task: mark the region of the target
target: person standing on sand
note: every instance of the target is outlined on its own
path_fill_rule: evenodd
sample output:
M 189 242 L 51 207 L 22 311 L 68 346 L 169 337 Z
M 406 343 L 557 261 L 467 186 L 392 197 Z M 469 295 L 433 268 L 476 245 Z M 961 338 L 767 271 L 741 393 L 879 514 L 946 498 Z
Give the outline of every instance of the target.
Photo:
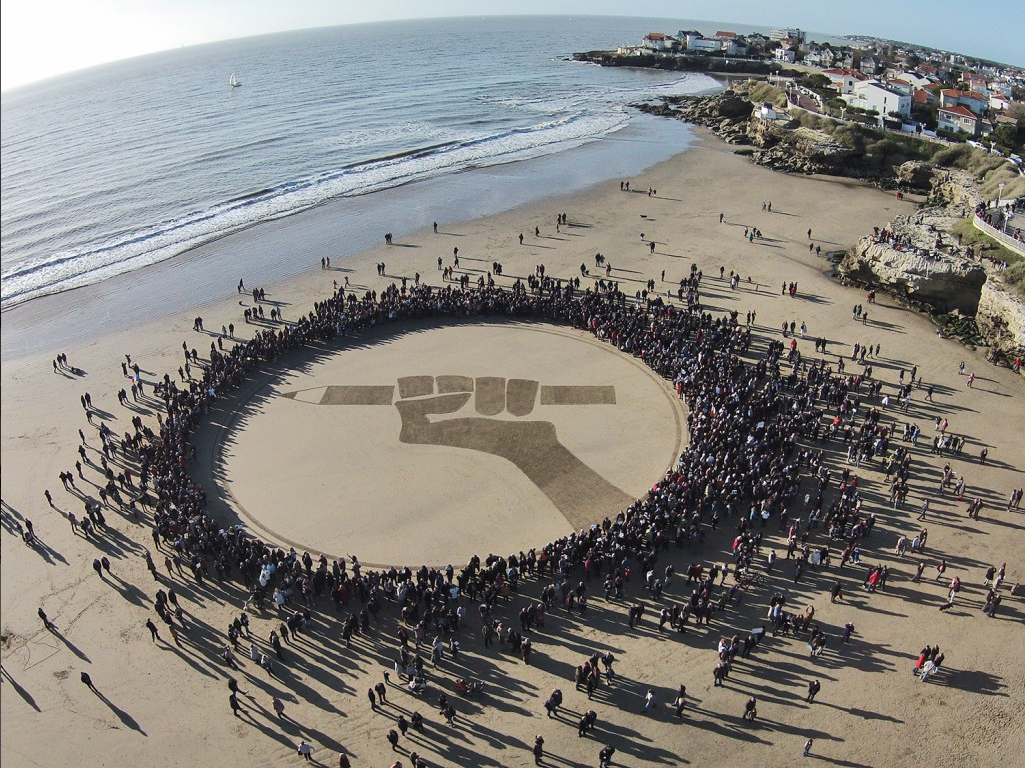
M 675 711 L 675 715 L 678 719 L 683 717 L 686 701 L 686 685 L 681 685 L 679 689 L 678 695 L 675 701 L 676 710 Z
M 544 740 L 542 736 L 538 734 L 535 739 L 532 750 L 535 765 L 541 765 L 544 754 L 543 748 Z
M 302 739 L 297 747 L 297 754 L 305 758 L 308 763 L 312 761 L 311 755 L 313 750 L 312 745 Z

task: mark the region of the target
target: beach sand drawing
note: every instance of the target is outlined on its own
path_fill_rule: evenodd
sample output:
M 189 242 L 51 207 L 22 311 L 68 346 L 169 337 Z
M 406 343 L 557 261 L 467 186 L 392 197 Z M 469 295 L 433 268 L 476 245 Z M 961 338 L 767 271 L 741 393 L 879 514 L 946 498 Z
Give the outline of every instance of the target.
M 480 451 L 506 459 L 523 472 L 577 530 L 593 523 L 596 500 L 628 507 L 631 497 L 599 474 L 560 442 L 554 422 L 542 420 L 518 420 L 533 413 L 535 406 L 617 405 L 615 387 L 602 385 L 549 385 L 528 379 L 443 375 L 436 376 L 409 376 L 398 378 L 398 399 L 393 401 L 396 387 L 387 385 L 336 385 L 282 393 L 282 397 L 316 405 L 395 406 L 403 420 L 398 440 L 405 444 L 444 446 Z M 472 402 L 477 416 L 435 417 L 452 416 Z M 504 412 L 515 419 L 496 418 Z

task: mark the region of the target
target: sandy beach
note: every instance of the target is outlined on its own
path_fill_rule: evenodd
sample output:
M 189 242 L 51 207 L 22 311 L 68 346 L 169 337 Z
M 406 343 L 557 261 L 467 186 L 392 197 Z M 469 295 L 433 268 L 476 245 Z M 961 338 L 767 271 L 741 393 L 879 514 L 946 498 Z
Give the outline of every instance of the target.
M 82 428 L 95 461 L 100 439 L 85 420 L 79 398 L 88 391 L 102 421 L 120 436 L 136 414 L 156 429 L 155 409 L 122 407 L 115 394 L 128 384 L 120 364 L 129 353 L 147 383 L 177 373 L 184 342 L 205 358 L 221 327 L 233 322 L 238 339 L 278 324 L 243 322 L 252 297 L 233 290 L 239 277 L 258 287 L 244 268 L 223 275 L 220 297 L 57 349 L 44 342 L 2 362 L 0 439 L 4 458 L 2 561 L 3 684 L 0 759 L 13 765 L 297 765 L 296 744 L 306 738 L 319 765 L 335 766 L 342 751 L 358 766 L 410 765 L 411 749 L 432 766 L 528 766 L 535 737 L 543 734 L 547 766 L 597 766 L 600 747 L 614 745 L 616 765 L 764 765 L 797 762 L 807 739 L 814 739 L 810 760 L 846 767 L 902 765 L 996 766 L 1025 748 L 1022 592 L 1025 517 L 1006 506 L 1009 494 L 1025 484 L 1023 378 L 938 335 L 927 318 L 833 281 L 826 255 L 915 207 L 913 202 L 846 179 L 790 177 L 753 165 L 700 129 L 690 149 L 630 179 L 630 193 L 612 181 L 480 219 L 444 221 L 414 231 L 321 270 L 321 252 L 310 254 L 308 268 L 266 288 L 267 302 L 292 323 L 347 279 L 354 291 L 381 290 L 403 279 L 442 285 L 438 259 L 475 281 L 500 262 L 504 288 L 544 266 L 546 275 L 594 284 L 596 252 L 605 255 L 622 290 L 631 298 L 652 280 L 663 297 L 697 266 L 705 311 L 755 313 L 749 360 L 760 359 L 784 322 L 807 326 L 799 351 L 816 361 L 813 338 L 828 338 L 830 365 L 857 344 L 880 348 L 869 361 L 890 400 L 883 422 L 919 424 L 907 506 L 894 510 L 880 461 L 855 467 L 833 442 L 824 459 L 834 476 L 849 467 L 877 524 L 862 546 L 861 565 L 836 568 L 841 544 L 816 531 L 813 540 L 834 550 L 834 566 L 793 581 L 785 533 L 772 520 L 763 532 L 762 554 L 775 549 L 782 563 L 707 626 L 681 633 L 657 630 L 658 610 L 688 597 L 687 566 L 730 562 L 736 522 L 728 519 L 697 548 L 669 549 L 659 557 L 677 573 L 659 603 L 633 578 L 627 601 L 606 601 L 597 582 L 585 615 L 554 610 L 533 637 L 530 665 L 496 645 L 485 649 L 475 603 L 459 635 L 462 654 L 428 669 L 428 692 L 413 695 L 391 674 L 386 704 L 372 711 L 365 693 L 393 668 L 398 610 L 389 603 L 371 632 L 345 647 L 331 600 L 316 601 L 314 628 L 289 646 L 272 679 L 244 652 L 252 641 L 268 653 L 267 637 L 280 621 L 272 607 L 250 611 L 253 640 L 240 644 L 241 671 L 229 671 L 217 654 L 248 593 L 238 580 L 197 582 L 166 570 L 152 540 L 149 511 L 139 521 L 108 507 L 108 532 L 90 541 L 75 533 L 65 514 L 81 514 L 82 498 L 63 489 L 58 474 L 74 468 Z M 211 409 L 195 438 L 194 477 L 207 488 L 211 514 L 225 525 L 240 523 L 275 544 L 376 565 L 464 565 L 469 558 L 537 548 L 605 516 L 657 483 L 687 440 L 687 412 L 670 385 L 637 359 L 581 331 L 555 324 L 492 321 L 385 326 L 338 343 L 336 353 L 291 351 Z M 552 424 L 557 439 L 529 434 L 467 451 L 461 434 L 416 432 L 396 401 L 427 392 L 466 394 L 465 417 L 517 421 L 501 408 Z M 782 590 L 795 611 L 810 605 L 831 641 L 824 655 L 811 657 L 802 638 L 768 636 L 751 659 L 739 660 L 724 686 L 712 686 L 718 641 L 765 624 L 769 597 Z M 155 643 L 146 628 L 157 589 L 174 588 L 188 621 L 179 648 L 163 630 Z M 588 696 L 573 686 L 573 670 L 595 651 L 615 654 L 617 678 Z M 305 214 L 207 246 L 244 254 L 246 237 L 300 238 Z M 562 452 L 594 490 L 579 496 L 546 475 L 545 458 Z M 942 671 L 923 684 L 911 672 L 922 646 L 938 644 L 946 655 Z M 1007 564 L 999 612 L 983 615 L 985 570 Z M 898 409 L 897 382 L 914 365 L 935 395 L 916 390 L 907 414 Z M 967 442 L 959 455 L 929 453 L 937 417 Z M 426 730 L 399 739 L 400 755 L 385 740 L 398 715 L 421 712 Z M 496 615 L 511 622 L 546 583 L 530 579 Z M 57 322 L 76 323 L 76 292 L 46 300 Z M 935 492 L 947 463 L 967 484 L 965 500 Z M 914 537 L 924 525 L 930 532 L 924 554 L 894 554 L 899 535 Z M 890 569 L 886 591 L 863 590 L 868 565 Z M 483 696 L 463 698 L 452 690 L 460 675 L 484 681 Z M 566 693 L 559 719 L 546 718 L 543 702 L 555 687 Z M 89 464 L 77 486 L 95 499 L 101 474 Z M 578 738 L 577 719 L 590 708 L 599 716 L 594 732 Z M 459 713 L 450 727 L 434 704 L 444 691 Z M 228 708 L 228 674 L 239 680 L 241 717 Z M 963 584 L 954 609 L 939 612 L 955 575 Z M 645 604 L 645 623 L 628 628 L 626 605 Z M 681 683 L 688 687 L 686 715 L 677 719 L 672 704 Z M 54 371 L 50 361 L 62 351 L 82 374 Z M 17 533 L 31 519 L 40 543 L 29 548 Z M 759 697 L 757 722 L 740 720 L 750 695 Z M 91 563 L 109 557 L 112 575 L 101 581 Z M 159 583 L 146 571 L 145 550 L 157 560 Z M 173 287 L 178 263 L 157 264 Z M 831 603 L 829 588 L 840 579 L 845 600 Z M 809 682 L 823 683 L 814 704 L 805 702 Z M 285 702 L 287 720 L 274 716 L 272 696 Z M 659 706 L 642 712 L 647 690 L 654 689 Z M 58 631 L 47 631 L 35 613 L 41 606 Z M 805 467 L 799 499 L 816 485 Z M 868 323 L 851 320 L 858 303 L 869 312 Z M 977 520 L 965 514 L 975 498 L 984 504 Z M 838 638 L 849 621 L 857 628 L 847 645 Z M 493 408 L 485 395 L 498 387 L 504 400 Z M 411 211 L 410 220 L 432 221 L 431 211 Z M 926 521 L 916 520 L 923 499 L 931 504 Z M 389 229 L 406 234 L 410 222 L 397 220 Z M 927 563 L 921 582 L 912 582 L 919 561 Z M 81 684 L 86 670 L 100 694 Z M 797 282 L 793 298 L 780 286 Z

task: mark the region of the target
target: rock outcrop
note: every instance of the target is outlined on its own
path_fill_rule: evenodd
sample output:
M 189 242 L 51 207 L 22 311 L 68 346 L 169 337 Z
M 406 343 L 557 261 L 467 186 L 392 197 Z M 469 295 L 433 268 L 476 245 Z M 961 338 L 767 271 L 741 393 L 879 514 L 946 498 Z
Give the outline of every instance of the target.
M 1006 290 L 997 279 L 989 279 L 982 287 L 976 318 L 977 326 L 991 347 L 1011 359 L 1025 357 L 1025 302 L 1018 296 Z
M 658 104 L 634 104 L 635 108 L 650 114 L 679 119 L 685 122 L 706 127 L 729 144 L 753 146 L 756 151 L 743 153 L 760 165 L 784 172 L 806 174 L 829 174 L 872 179 L 887 187 L 892 187 L 895 180 L 895 169 L 862 149 L 854 149 L 835 139 L 827 132 L 800 125 L 797 120 L 761 119 L 755 109 L 746 83 L 713 96 L 688 96 L 666 97 Z M 929 186 L 920 173 L 916 179 L 920 185 Z
M 824 132 L 803 127 L 794 127 L 752 117 L 747 133 L 756 149 L 751 158 L 757 163 L 779 171 L 807 174 L 821 173 L 830 174 L 843 173 L 848 167 L 853 150 L 837 142 Z
M 927 191 L 931 189 L 933 180 L 934 170 L 930 164 L 919 161 L 908 161 L 898 167 L 895 176 L 899 184 L 908 189 L 919 191 Z
M 982 288 L 987 278 L 985 267 L 980 263 L 943 253 L 924 253 L 918 249 L 899 248 L 887 242 L 878 242 L 872 237 L 864 237 L 839 263 L 838 272 L 842 278 L 861 284 L 877 286 L 917 304 L 925 305 L 942 314 L 957 311 L 966 315 L 974 315 L 978 309 Z
M 912 307 L 929 313 L 944 333 L 972 346 L 987 345 L 1009 360 L 1025 355 L 1025 300 L 1004 286 L 999 269 L 996 265 L 975 257 L 967 246 L 960 247 L 947 230 L 961 220 L 958 214 L 975 199 L 975 186 L 968 184 L 957 190 L 958 171 L 939 178 L 940 195 L 934 190 L 934 200 L 944 196 L 950 204 L 931 207 L 911 216 L 897 217 L 885 232 L 863 238 L 838 264 L 837 273 L 842 281 L 880 288 Z
M 735 91 L 728 89 L 714 96 L 687 96 L 667 97 L 657 104 L 642 103 L 633 105 L 638 110 L 658 116 L 675 118 L 685 122 L 706 127 L 731 144 L 750 144 L 751 140 L 748 136 L 748 120 L 753 110 L 753 104 Z

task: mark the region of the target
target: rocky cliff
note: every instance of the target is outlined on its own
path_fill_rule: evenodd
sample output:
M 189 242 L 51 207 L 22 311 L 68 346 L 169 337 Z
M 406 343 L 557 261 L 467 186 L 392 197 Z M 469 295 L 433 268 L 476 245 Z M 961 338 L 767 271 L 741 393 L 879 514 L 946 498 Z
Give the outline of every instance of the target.
M 852 170 L 853 150 L 834 140 L 825 132 L 788 124 L 752 118 L 748 127 L 748 134 L 757 148 L 752 154 L 752 160 L 757 163 L 781 171 L 808 174 L 818 173 L 843 175 Z
M 850 143 L 843 143 L 826 131 L 804 126 L 798 120 L 760 119 L 755 109 L 750 89 L 755 86 L 749 81 L 714 96 L 693 96 L 667 97 L 657 104 L 635 104 L 636 108 L 651 114 L 679 119 L 686 122 L 706 127 L 728 143 L 749 147 L 737 152 L 750 156 L 753 162 L 773 169 L 791 173 L 840 175 L 874 180 L 886 187 L 892 187 L 901 180 L 909 188 L 928 189 L 929 176 L 920 169 L 908 169 L 903 178 L 898 176 L 898 165 L 906 159 L 898 154 L 877 155 L 866 150 L 864 139 L 857 126 L 841 126 Z
M 975 318 L 977 326 L 989 345 L 1010 359 L 1025 357 L 1025 302 L 1017 295 L 1006 290 L 998 279 L 990 279 L 983 285 Z
M 987 279 L 986 270 L 982 264 L 944 253 L 927 253 L 878 241 L 871 237 L 865 237 L 841 260 L 837 271 L 841 277 L 857 283 L 876 286 L 917 304 L 926 305 L 939 313 L 960 312 L 967 315 L 974 315 L 978 308 L 982 288 Z
M 838 265 L 837 273 L 841 280 L 881 289 L 913 307 L 928 312 L 945 333 L 973 346 L 985 344 L 1009 359 L 1025 355 L 1025 301 L 1004 286 L 998 266 L 974 257 L 967 246 L 962 247 L 948 230 L 961 219 L 959 214 L 976 199 L 976 190 L 970 183 L 958 186 L 958 172 L 937 177 L 934 199 L 945 198 L 950 204 L 933 206 L 911 216 L 897 217 L 883 234 L 863 237 Z

